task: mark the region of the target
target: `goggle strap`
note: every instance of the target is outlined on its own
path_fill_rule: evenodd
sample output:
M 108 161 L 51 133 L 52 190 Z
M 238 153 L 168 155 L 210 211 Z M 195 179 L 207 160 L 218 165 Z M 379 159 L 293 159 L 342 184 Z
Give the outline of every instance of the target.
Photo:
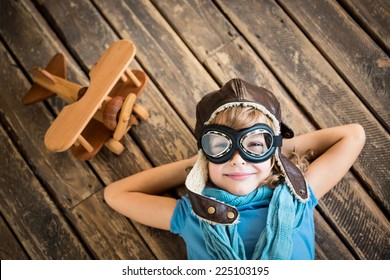
M 282 147 L 282 143 L 283 137 L 282 135 L 276 135 L 278 136 L 274 136 L 274 145 L 272 146 L 278 147 Z

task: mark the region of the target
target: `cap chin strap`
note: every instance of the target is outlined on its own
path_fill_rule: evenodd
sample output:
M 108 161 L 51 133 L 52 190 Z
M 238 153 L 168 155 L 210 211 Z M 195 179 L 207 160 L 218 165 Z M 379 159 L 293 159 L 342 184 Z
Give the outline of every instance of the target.
M 285 180 L 295 198 L 302 202 L 307 202 L 309 199 L 309 192 L 308 185 L 302 172 L 295 164 L 290 161 L 287 157 L 280 153 L 280 149 L 279 148 L 278 155 L 276 158 L 277 163 L 282 169 L 282 173 L 285 174 Z
M 199 218 L 208 222 L 212 224 L 216 224 L 229 225 L 234 224 L 238 221 L 239 213 L 236 208 L 206 196 L 201 195 L 188 190 L 188 194 L 192 207 L 193 211 Z
M 208 222 L 211 224 L 219 224 L 230 225 L 236 223 L 238 220 L 239 213 L 236 208 L 201 194 L 206 185 L 208 178 L 208 163 L 202 150 L 198 150 L 198 159 L 187 177 L 185 184 L 188 190 L 188 194 L 192 207 L 193 211 L 199 218 Z

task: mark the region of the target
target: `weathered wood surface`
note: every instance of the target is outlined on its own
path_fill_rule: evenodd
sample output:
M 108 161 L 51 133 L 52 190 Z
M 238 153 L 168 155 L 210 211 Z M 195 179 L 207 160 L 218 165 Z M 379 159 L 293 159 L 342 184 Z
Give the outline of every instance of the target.
M 310 1 L 306 0 L 292 1 L 279 1 L 288 13 L 315 45 L 346 81 L 360 98 L 364 100 L 364 103 L 380 121 L 388 132 L 390 129 L 390 110 L 387 110 L 390 106 L 390 68 L 385 64 L 390 62 L 388 55 L 372 40 L 368 34 L 362 31 L 361 27 L 356 24 L 337 2 L 329 0 L 320 2 L 316 5 L 310 5 Z
M 58 196 L 60 206 L 66 210 L 70 210 L 97 191 L 102 188 L 101 180 L 105 185 L 110 182 L 105 175 L 113 176 L 120 173 L 116 180 L 151 166 L 139 148 L 128 149 L 122 157 L 123 161 L 127 155 L 128 160 L 119 163 L 117 158 L 110 154 L 108 158 L 99 161 L 95 159 L 89 164 L 79 162 L 73 159 L 70 153 L 51 154 L 46 151 L 42 142 L 44 133 L 49 126 L 52 117 L 46 117 L 46 122 L 42 116 L 38 119 L 34 119 L 34 110 L 38 112 L 44 110 L 43 104 L 26 107 L 21 105 L 20 101 L 24 93 L 29 89 L 25 82 L 23 87 L 18 89 L 15 85 L 6 87 L 2 92 L 6 93 L 7 102 L 1 102 L 1 106 L 6 106 L 13 109 L 6 109 L 6 118 L 14 118 L 15 127 L 14 131 L 24 132 L 15 135 L 25 142 L 22 146 L 27 147 L 26 153 L 37 175 L 49 173 L 50 178 L 40 178 L 40 180 L 48 181 L 48 188 L 58 188 L 53 190 L 54 196 Z M 31 3 L 2 2 L 2 8 L 8 12 L 9 17 L 4 17 L 4 22 L 15 23 L 15 27 L 12 31 L 8 30 L 2 30 L 2 36 L 7 39 L 8 47 L 13 49 L 22 67 L 27 71 L 32 68 L 31 58 L 35 59 L 41 52 L 45 57 L 47 53 L 53 53 L 64 50 L 63 46 L 55 48 L 58 43 L 58 39 L 49 33 L 50 29 Z M 156 255 L 160 258 L 174 258 L 179 253 L 184 251 L 171 246 L 164 251 L 157 249 Z M 100 250 L 95 258 L 108 259 L 113 255 L 112 248 L 109 243 L 104 243 L 99 246 L 107 245 L 106 250 Z M 68 192 L 80 188 L 88 193 L 81 198 L 77 197 L 71 198 L 61 197 Z M 165 237 L 171 239 L 171 235 L 161 233 L 157 230 L 143 230 L 147 234 L 155 234 L 161 243 L 166 243 L 161 240 Z M 155 111 L 162 115 L 161 109 L 165 114 L 159 119 L 166 123 L 165 119 L 169 114 L 169 109 L 164 110 L 160 108 L 162 101 L 154 104 Z M 136 240 L 135 244 L 144 242 L 143 238 L 148 239 L 148 237 L 141 237 L 137 234 L 129 232 L 128 237 Z M 32 49 L 39 48 L 40 53 L 35 56 L 28 55 L 24 52 L 24 48 Z M 77 217 L 72 219 L 74 225 L 83 228 L 84 223 L 89 224 L 88 220 L 77 221 Z M 76 77 L 72 70 L 77 67 L 75 63 L 69 62 L 69 77 Z M 47 155 L 41 155 L 33 150 L 31 144 L 33 140 L 41 152 Z M 95 244 L 100 241 L 87 237 L 86 243 L 91 247 L 90 243 Z M 116 236 L 111 234 L 108 237 L 118 243 L 119 233 L 117 231 Z M 13 68 L 13 63 L 7 63 L 3 60 L 5 64 L 1 69 Z M 102 227 L 108 222 L 103 219 L 98 219 L 97 223 Z M 62 183 L 63 179 L 67 183 L 74 181 L 76 186 L 68 186 Z M 94 175 L 95 170 L 103 170 L 104 174 Z M 20 83 L 20 80 L 8 79 L 10 83 Z M 34 21 L 25 19 L 35 15 Z M 15 22 L 29 22 L 25 26 Z M 94 216 L 86 215 L 87 218 L 97 218 Z M 99 162 L 101 166 L 96 166 L 94 162 Z M 122 219 L 117 216 L 118 224 Z M 44 43 L 37 46 L 36 42 Z M 16 126 L 24 126 L 27 128 L 20 128 Z M 159 102 L 155 98 L 152 102 Z M 152 141 L 157 139 L 149 137 Z M 148 91 L 153 94 L 153 89 Z M 181 133 L 183 138 L 186 133 Z M 187 140 L 181 141 L 188 144 Z M 41 56 L 41 60 L 46 59 Z M 85 82 L 86 77 L 82 77 Z M 175 243 L 180 244 L 179 240 Z M 22 44 L 23 48 L 18 44 Z
M 38 259 L 44 258 L 55 259 L 89 259 L 88 254 L 67 222 L 48 195 L 11 142 L 3 128 L 0 128 L 0 153 L 3 163 L 0 173 L 1 178 L 0 193 L 0 211 L 3 213 L 4 217 L 11 226 L 26 251 L 31 258 Z
M 339 185 L 321 200 L 315 214 L 316 230 L 316 259 L 390 259 L 389 197 L 388 180 L 390 139 L 388 132 L 389 75 L 388 36 L 379 26 L 389 18 L 370 16 L 373 11 L 390 12 L 387 3 L 374 0 L 368 9 L 361 0 L 341 1 L 341 6 L 333 1 L 204 1 L 189 0 L 137 1 L 37 1 L 14 1 L 0 0 L 0 65 L 2 72 L 0 91 L 1 155 L 9 161 L 1 164 L 8 167 L 1 175 L 0 215 L 1 238 L 11 238 L 15 253 L 0 243 L 1 259 L 13 258 L 176 259 L 185 259 L 185 246 L 180 238 L 167 232 L 149 228 L 129 220 L 116 213 L 105 204 L 102 195 L 104 185 L 148 168 L 191 156 L 196 153 L 195 139 L 192 133 L 195 122 L 195 105 L 201 97 L 236 76 L 269 88 L 277 95 L 284 109 L 283 117 L 299 134 L 319 128 L 359 121 L 367 132 L 367 145 L 356 163 Z M 29 87 L 31 67 L 45 66 L 55 53 L 63 52 L 68 60 L 68 79 L 88 86 L 87 73 L 106 48 L 120 38 L 130 39 L 137 47 L 136 59 L 131 63 L 130 68 L 144 70 L 150 80 L 139 102 L 150 114 L 150 118 L 131 130 L 125 139 L 127 148 L 121 156 L 116 156 L 104 148 L 96 157 L 85 163 L 75 160 L 69 152 L 53 154 L 44 149 L 43 135 L 64 104 L 56 98 L 26 107 L 21 104 L 21 99 Z M 37 227 L 29 217 L 33 217 L 41 226 Z M 36 199 L 37 205 L 32 205 L 32 199 Z
M 390 17 L 389 13 L 390 7 L 390 2 L 386 0 L 339 0 L 339 1 L 357 22 L 363 26 L 367 33 L 371 36 L 386 50 L 388 55 L 390 52 L 390 28 L 388 28 L 390 25 Z
M 21 260 L 28 259 L 27 255 L 24 251 L 22 245 L 20 245 L 18 240 L 15 237 L 12 232 L 12 229 L 8 227 L 8 226 L 5 222 L 2 216 L 0 216 L 0 232 L 2 233 L 0 241 L 0 259 L 3 260 Z

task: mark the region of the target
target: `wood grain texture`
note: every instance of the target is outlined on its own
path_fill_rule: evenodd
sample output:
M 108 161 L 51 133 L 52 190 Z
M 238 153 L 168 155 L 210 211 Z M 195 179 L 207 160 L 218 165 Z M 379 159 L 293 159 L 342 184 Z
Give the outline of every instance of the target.
M 386 50 L 388 55 L 390 52 L 390 29 L 388 28 L 390 25 L 390 5 L 389 1 L 385 0 L 338 0 L 364 28 L 373 37 L 377 40 L 382 47 Z
M 40 184 L 26 163 L 11 142 L 4 129 L 0 126 L 0 155 L 2 159 L 2 166 L 0 169 L 0 210 L 3 216 L 12 227 L 15 233 L 29 256 L 34 259 L 89 259 L 89 254 L 77 238 L 73 231 L 61 213 L 42 186 Z
M 0 243 L 0 260 L 22 260 L 29 259 L 16 237 L 12 234 L 12 229 L 8 227 L 8 226 L 1 215 L 0 218 L 0 230 L 1 234 Z
M 80 230 L 82 236 L 87 242 L 94 254 L 94 258 L 107 260 L 108 259 L 155 259 L 154 255 L 132 224 L 122 216 L 114 211 L 103 201 L 102 192 L 99 192 L 86 200 L 71 211 L 70 217 Z
M 331 220 L 330 222 L 337 232 L 345 238 L 355 255 L 362 259 L 389 259 L 390 255 L 390 241 L 389 237 L 390 229 L 388 219 L 384 213 L 377 207 L 375 201 L 369 198 L 364 191 L 356 183 L 350 174 L 347 174 L 337 187 L 323 197 L 321 204 L 321 210 L 324 215 Z
M 339 260 L 346 260 L 355 259 L 355 258 L 350 251 L 343 242 L 336 234 L 333 229 L 325 220 L 318 211 L 316 211 L 314 217 L 316 232 L 315 240 L 316 244 L 316 260 L 320 259 Z
M 144 1 L 131 1 L 110 3 L 106 1 L 95 1 L 98 7 L 122 37 L 131 39 L 138 47 L 137 57 L 160 89 L 187 125 L 192 129 L 195 125 L 195 104 L 207 93 L 217 89 L 218 85 L 213 81 L 204 68 L 196 59 L 186 46 L 151 3 Z
M 88 179 L 85 173 L 83 173 L 83 169 L 80 168 L 80 162 L 74 160 L 71 156 L 69 157 L 69 153 L 53 154 L 49 153 L 43 149 L 42 151 L 47 154 L 44 155 L 46 156 L 38 157 L 39 158 L 45 159 L 51 156 L 53 159 L 57 159 L 62 165 L 58 166 L 55 165 L 56 171 L 61 170 L 69 172 L 71 166 L 74 165 L 77 170 L 71 173 L 66 173 L 66 176 L 57 176 L 57 178 L 63 178 L 64 182 L 68 185 L 71 181 L 71 175 L 74 174 L 74 176 L 80 176 L 80 178 L 75 179 L 75 183 L 77 183 L 77 186 L 80 187 L 85 188 L 90 191 L 90 190 L 94 191 L 94 189 L 90 187 L 90 184 L 83 183 L 83 180 Z M 31 134 L 38 129 L 41 131 L 40 138 L 37 142 L 43 148 L 42 138 L 41 138 L 48 126 L 50 121 L 47 121 L 47 125 L 43 127 L 42 119 L 42 108 L 45 107 L 40 104 L 36 104 L 34 108 L 32 107 L 20 107 L 20 111 L 19 108 L 17 113 L 25 111 L 26 117 L 29 113 L 30 121 L 34 122 L 30 128 Z M 140 167 L 135 167 L 136 169 L 132 171 L 127 168 L 133 166 L 137 166 L 132 164 L 133 162 L 137 163 L 138 159 L 143 157 L 141 150 L 137 149 L 138 154 L 133 155 L 129 163 L 125 165 L 122 161 L 119 165 L 115 165 L 115 167 L 120 169 L 125 176 L 130 174 L 136 170 L 140 171 Z M 39 37 L 39 34 L 47 34 L 46 30 L 47 26 L 37 25 L 35 29 L 30 30 L 31 34 L 35 36 Z M 62 195 L 66 194 L 67 190 L 72 190 L 75 188 L 64 188 L 64 184 L 56 184 L 57 187 L 62 189 L 54 193 L 55 194 Z M 18 8 L 22 11 L 27 10 L 32 14 L 39 17 L 31 6 L 26 7 L 22 6 L 15 6 L 12 8 Z M 27 65 L 31 63 L 28 59 L 30 57 L 26 54 L 20 54 L 21 61 L 22 65 Z M 8 41 L 16 45 L 9 44 L 13 50 L 18 50 L 19 46 L 17 45 L 18 39 L 16 38 L 12 38 Z M 70 200 L 72 203 L 76 203 L 78 204 L 87 197 L 91 196 L 91 191 L 89 193 L 76 201 Z M 30 118 L 33 116 L 32 109 L 39 108 L 41 109 L 36 113 L 38 115 L 36 120 Z M 70 71 L 70 75 L 75 67 L 76 68 L 73 61 L 69 61 Z M 21 106 L 20 100 L 13 100 L 15 108 L 18 108 Z M 98 169 L 101 170 L 106 169 L 107 163 L 103 161 L 98 161 L 103 165 Z M 25 43 L 27 48 L 31 45 L 31 50 L 33 46 L 33 42 L 29 41 L 21 41 Z M 161 102 L 155 101 L 159 106 L 156 106 L 158 112 L 161 112 Z M 67 163 L 63 160 L 67 157 L 74 162 L 71 164 Z M 183 147 L 187 145 L 189 139 L 182 139 Z M 47 47 L 48 49 L 47 53 L 51 52 L 50 51 L 50 44 L 45 45 L 40 47 L 43 48 Z M 8 88 L 4 88 L 7 93 L 12 93 L 13 91 Z M 115 160 L 121 159 L 119 158 L 121 157 L 109 155 Z M 85 241 L 88 245 L 94 241 L 86 239 Z M 31 136 L 27 135 L 24 138 L 26 142 Z M 41 172 L 39 167 L 37 167 L 36 175 Z M 164 243 L 164 241 L 160 239 L 159 241 L 155 241 L 155 243 Z M 2 30 L 4 34 L 8 35 L 7 32 L 6 30 Z M 25 85 L 26 89 L 21 90 L 21 92 L 26 91 L 28 86 Z M 115 170 L 110 170 L 109 173 L 115 173 Z M 158 139 L 148 138 L 154 141 L 158 141 Z M 122 159 L 126 159 L 126 154 L 123 156 L 122 154 Z M 30 154 L 31 159 L 37 158 Z M 26 131 L 28 133 L 29 130 L 20 128 L 22 130 Z M 165 148 L 164 153 L 169 156 Z M 24 14 L 17 11 L 20 16 Z M 17 80 L 10 80 L 10 82 L 14 81 L 17 82 Z M 48 168 L 41 171 L 46 171 L 50 168 Z M 28 124 L 28 120 L 23 123 Z M 84 164 L 81 164 L 81 166 L 88 166 Z M 56 42 L 54 38 L 50 39 Z M 176 250 L 175 252 L 176 256 L 178 254 Z M 7 119 L 9 116 L 8 112 L 7 113 Z M 47 119 L 51 119 L 49 115 Z M 165 121 L 165 117 L 161 118 Z M 95 181 L 98 178 L 94 177 Z M 137 240 L 142 243 L 142 240 Z M 164 147 L 160 145 L 161 149 Z M 97 185 L 101 188 L 100 184 Z M 85 172 L 91 172 L 90 170 Z M 76 223 L 75 226 L 79 226 Z M 33 58 L 34 56 L 29 55 Z M 12 110 L 8 111 L 11 112 L 12 114 Z M 5 102 L 1 104 L 6 104 Z M 156 145 L 155 143 L 151 145 Z M 16 128 L 17 131 L 19 128 Z M 12 34 L 9 35 L 11 37 Z M 26 146 L 25 144 L 22 145 Z M 15 89 L 15 87 L 12 88 Z M 153 130 L 153 128 L 150 129 Z
M 163 1 L 152 1 L 159 11 L 170 24 L 180 37 L 193 52 L 197 57 L 200 62 L 204 63 L 208 57 L 212 55 L 235 39 L 240 36 L 238 33 L 220 13 L 211 2 L 193 1 L 165 0 Z M 209 18 L 214 18 L 213 22 L 208 21 Z
M 380 121 L 386 130 L 390 131 L 390 112 L 388 109 L 390 105 L 390 67 L 383 67 L 379 61 L 388 61 L 390 64 L 390 58 L 351 18 L 335 1 L 309 1 L 305 0 L 297 1 L 287 1 L 281 0 L 280 3 L 283 7 L 327 59 L 333 65 L 354 91 L 357 94 L 363 99 L 365 104 Z

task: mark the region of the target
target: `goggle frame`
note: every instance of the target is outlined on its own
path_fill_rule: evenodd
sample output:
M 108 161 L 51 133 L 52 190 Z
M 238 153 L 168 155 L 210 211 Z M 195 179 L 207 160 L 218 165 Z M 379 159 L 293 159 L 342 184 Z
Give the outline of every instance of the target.
M 278 147 L 282 147 L 282 135 L 276 135 L 270 126 L 264 123 L 258 123 L 250 127 L 237 131 L 227 126 L 214 124 L 204 126 L 201 132 L 201 136 L 197 146 L 202 149 L 207 159 L 212 163 L 221 164 L 227 162 L 232 158 L 235 151 L 238 151 L 241 157 L 246 161 L 253 163 L 260 163 L 265 161 L 272 157 Z M 249 136 L 259 130 L 265 131 L 271 135 L 272 142 L 269 147 L 268 151 L 261 155 L 252 152 L 245 148 L 242 142 Z M 209 135 L 210 133 L 214 133 L 223 137 L 229 141 L 229 147 L 222 152 L 216 155 L 212 155 L 205 150 L 203 146 L 203 139 L 205 135 Z

